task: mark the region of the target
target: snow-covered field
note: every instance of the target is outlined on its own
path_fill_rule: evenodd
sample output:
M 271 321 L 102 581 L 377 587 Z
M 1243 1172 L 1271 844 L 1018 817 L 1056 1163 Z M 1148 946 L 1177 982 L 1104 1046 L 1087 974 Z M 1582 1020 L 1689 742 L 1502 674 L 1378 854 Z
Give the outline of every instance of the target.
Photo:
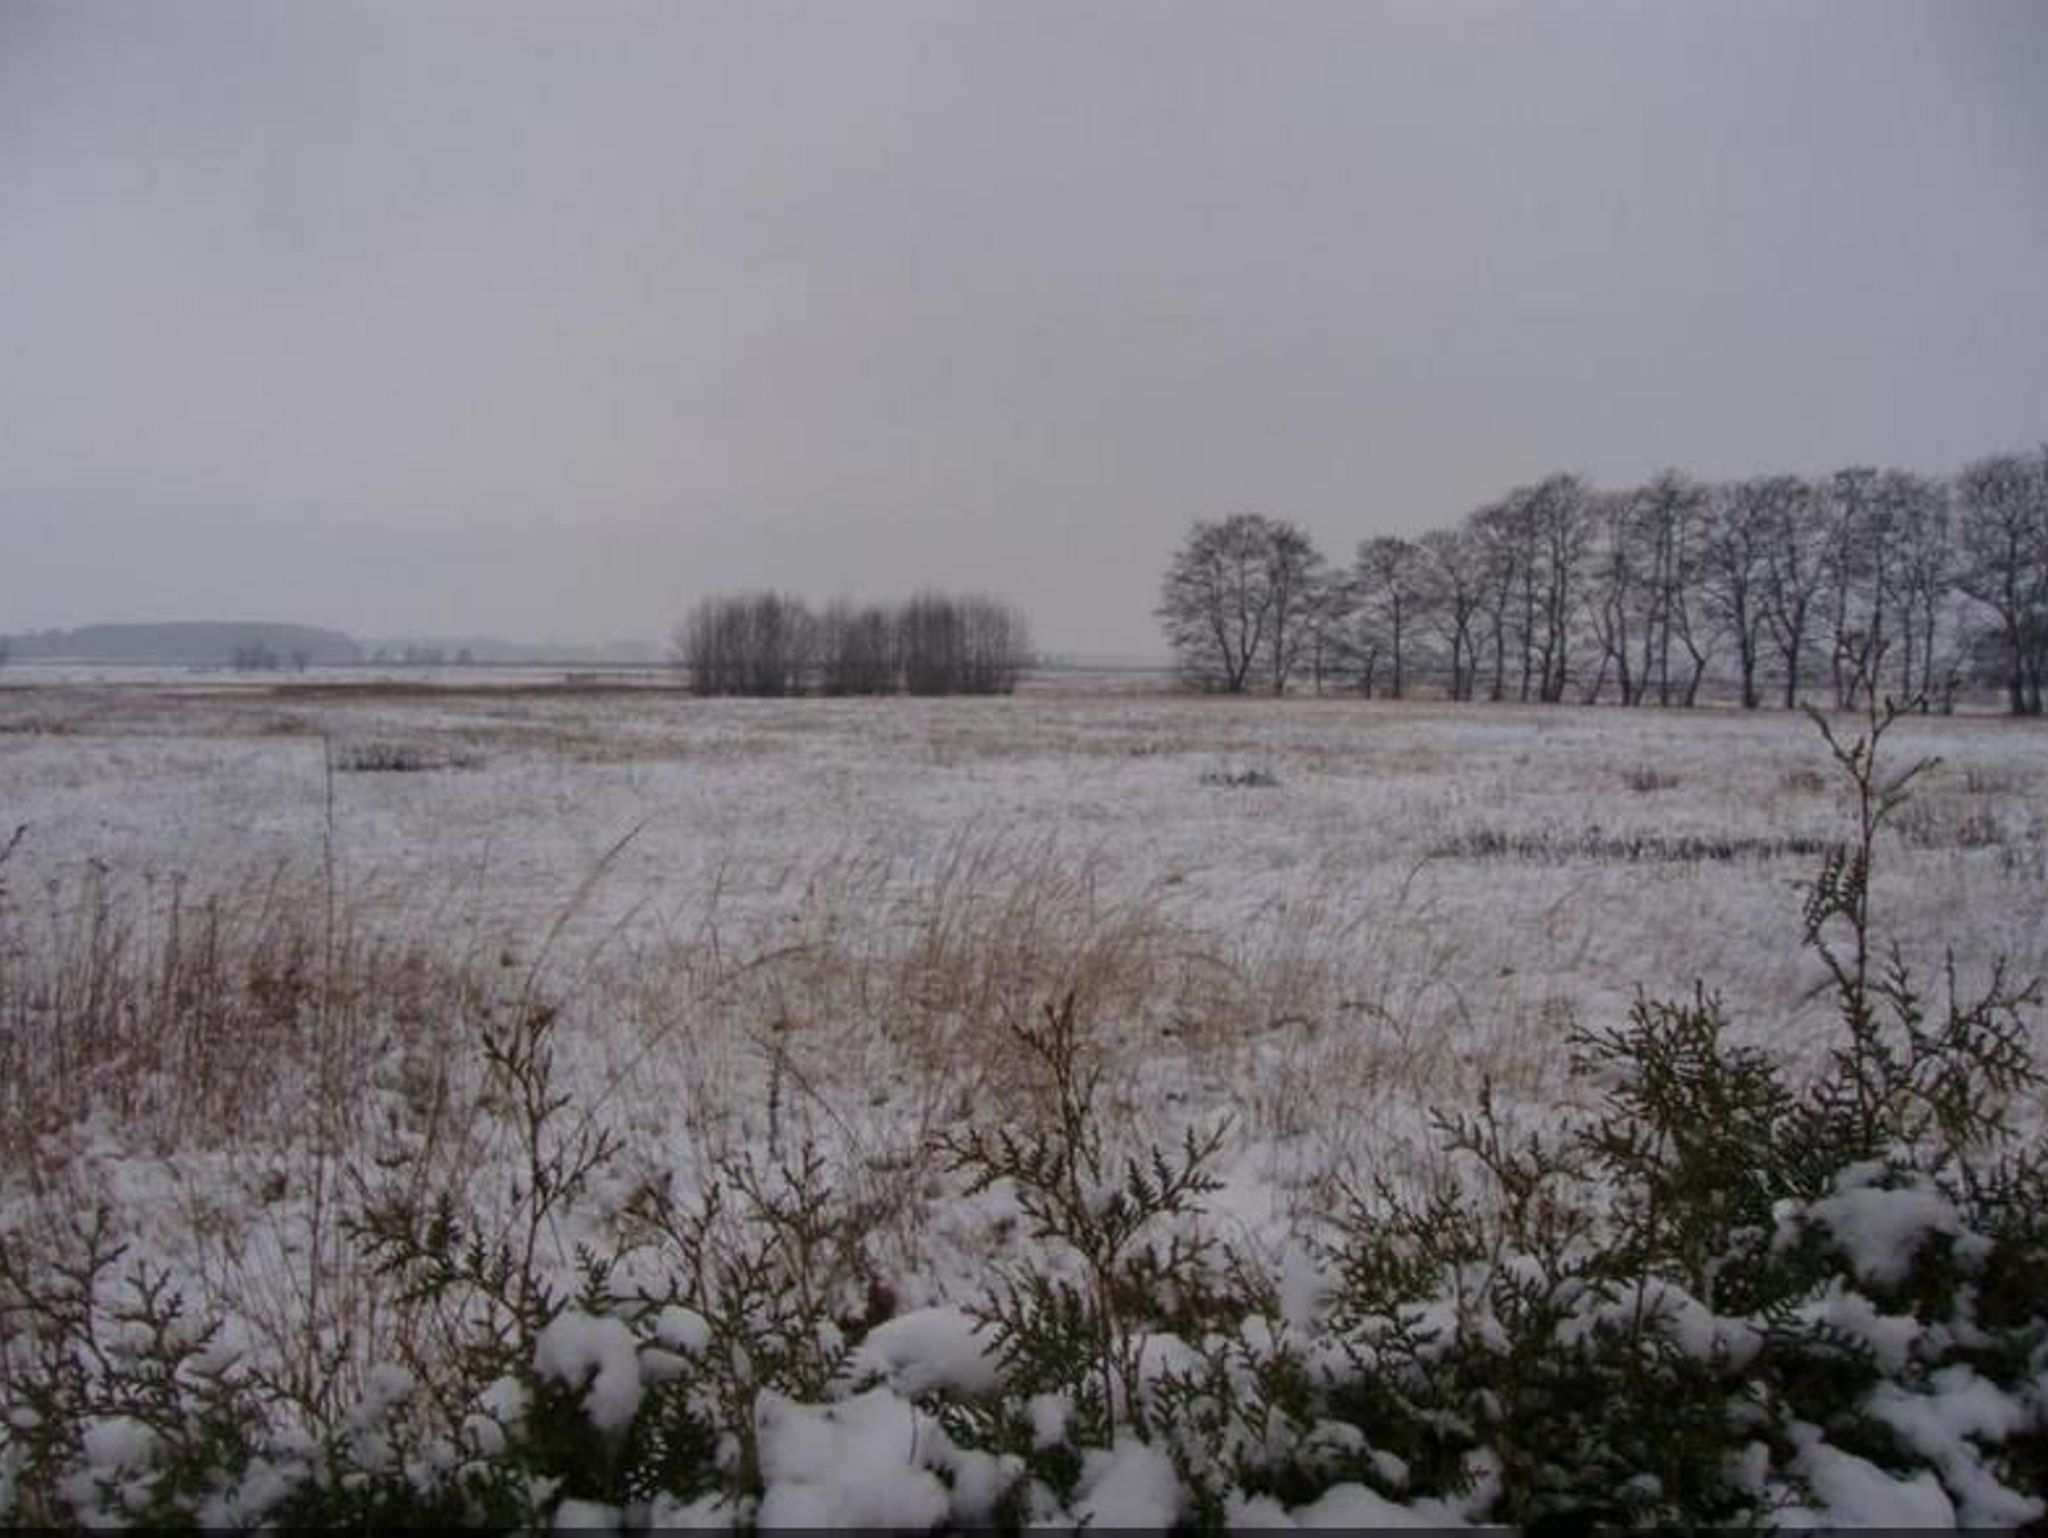
M 1718 991 L 1742 1035 L 1796 1058 L 1818 1051 L 1830 1018 L 1817 963 L 1799 944 L 1799 883 L 1849 824 L 1843 786 L 1813 725 L 1797 715 L 1189 697 L 1126 681 L 1035 683 L 1002 700 L 700 701 L 666 690 L 479 669 L 418 684 L 324 674 L 272 684 L 195 675 L 81 674 L 17 667 L 0 674 L 0 837 L 26 829 L 3 868 L 10 947 L 76 951 L 90 912 L 146 937 L 215 903 L 235 933 L 294 923 L 364 965 L 406 951 L 560 1004 L 554 1071 L 577 1113 L 624 1139 L 598 1212 L 652 1178 L 691 1185 L 719 1156 L 813 1140 L 868 1207 L 873 1252 L 895 1308 L 958 1302 L 980 1258 L 1025 1241 L 999 1193 L 962 1200 L 927 1155 L 935 1132 L 1004 1115 L 1024 1093 L 1005 1026 L 1071 993 L 1105 1064 L 1118 1128 L 1137 1139 L 1230 1120 L 1215 1209 L 1244 1241 L 1282 1251 L 1345 1176 L 1406 1176 L 1432 1157 L 1428 1108 L 1466 1104 L 1486 1081 L 1512 1115 L 1544 1120 L 1569 1096 L 1567 1032 L 1621 1021 L 1635 995 Z M 503 1148 L 472 1118 L 453 1131 L 438 1112 L 491 1013 L 471 984 L 419 985 L 419 1006 L 276 1065 L 264 1047 L 223 1066 L 205 1041 L 179 1049 L 230 1078 L 200 1099 L 115 1080 L 180 1071 L 79 1058 L 71 1081 L 15 1086 L 0 1213 L 27 1231 L 96 1200 L 109 1203 L 123 1232 L 280 1351 L 300 1326 L 309 1265 L 348 1266 L 321 1222 L 335 1190 L 433 1160 L 487 1186 Z M 1895 762 L 1940 755 L 1879 849 L 1878 928 L 1923 969 L 2048 971 L 2048 740 L 2037 726 L 1969 715 L 1903 722 L 1886 742 Z M 374 1331 L 374 1283 L 334 1277 L 325 1296 L 349 1293 Z
M 1782 713 L 1480 707 L 1326 699 L 1201 699 L 1130 687 L 1040 687 L 998 700 L 712 701 L 513 671 L 417 685 L 338 676 L 273 687 L 176 674 L 50 685 L 21 668 L 0 676 L 0 820 L 28 829 L 5 871 L 16 900 L 90 871 L 116 892 L 287 890 L 296 904 L 323 902 L 329 868 L 351 925 L 530 955 L 549 937 L 549 965 L 576 975 L 581 1060 L 635 1065 L 613 1097 L 651 1109 L 700 1095 L 709 1120 L 749 1120 L 746 1059 L 766 1029 L 835 1054 L 817 1088 L 835 1117 L 872 1120 L 871 1099 L 901 1096 L 901 1069 L 849 1014 L 901 1005 L 872 995 L 878 972 L 909 957 L 978 977 L 956 1014 L 1033 1010 L 1079 982 L 1104 994 L 1094 1013 L 1136 1109 L 1232 1114 L 1245 1138 L 1299 1145 L 1310 1163 L 1362 1154 L 1375 1119 L 1467 1096 L 1481 1074 L 1534 1105 L 1559 1092 L 1564 1029 L 1618 1021 L 1634 994 L 1716 989 L 1743 1028 L 1794 1053 L 1827 1012 L 1798 939 L 1799 883 L 1848 822 L 1843 788 L 1811 723 Z M 1924 966 L 1952 948 L 1967 971 L 2003 955 L 2024 975 L 2048 967 L 2048 739 L 2026 725 L 1984 715 L 1906 722 L 1889 741 L 1895 757 L 1941 756 L 1881 854 L 1880 926 Z M 691 1036 L 690 1084 L 677 1086 L 642 1055 L 650 1031 Z M 720 972 L 754 972 L 742 1002 L 726 987 L 677 1019 L 715 954 Z M 395 756 L 411 773 L 355 768 Z

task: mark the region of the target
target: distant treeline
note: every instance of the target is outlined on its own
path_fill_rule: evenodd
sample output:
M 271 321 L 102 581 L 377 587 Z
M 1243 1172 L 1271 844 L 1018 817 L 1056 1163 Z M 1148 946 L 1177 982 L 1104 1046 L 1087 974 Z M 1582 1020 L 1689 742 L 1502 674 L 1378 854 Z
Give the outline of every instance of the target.
M 1253 512 L 1196 524 L 1167 569 L 1157 612 L 1186 679 L 1208 690 L 1284 692 L 1294 681 L 1400 697 L 1424 689 L 1458 700 L 1599 701 L 1692 705 L 1712 679 L 1753 709 L 1769 698 L 1788 707 L 1815 696 L 1847 708 L 1885 694 L 1945 706 L 1966 683 L 1998 688 L 2012 714 L 2041 715 L 2048 672 L 2048 446 L 2030 453 L 1989 456 L 1942 480 L 1903 470 L 1850 466 L 1818 480 L 1783 474 L 1709 485 L 1673 469 L 1640 486 L 1608 491 L 1567 473 L 1514 489 L 1443 530 L 1363 541 L 1350 565 L 1333 568 L 1295 524 Z
M 857 605 L 842 600 L 814 613 L 801 598 L 764 591 L 708 598 L 697 605 L 673 635 L 673 654 L 696 694 L 774 697 L 813 693 L 836 696 L 906 694 L 923 695 L 1010 693 L 1030 659 L 1029 628 L 1017 608 L 986 596 L 925 592 L 900 603 Z
M 284 623 L 203 621 L 141 624 L 105 624 L 27 632 L 0 638 L 0 652 L 15 658 L 165 664 L 207 667 L 270 668 L 358 663 L 362 657 L 357 641 L 337 631 Z

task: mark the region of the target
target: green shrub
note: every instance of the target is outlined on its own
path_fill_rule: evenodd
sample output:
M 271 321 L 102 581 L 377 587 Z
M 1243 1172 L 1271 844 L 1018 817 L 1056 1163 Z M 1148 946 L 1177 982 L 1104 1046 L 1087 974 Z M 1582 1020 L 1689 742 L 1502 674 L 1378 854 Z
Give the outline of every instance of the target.
M 2043 1083 L 2030 1046 L 2039 988 L 2012 988 L 2001 974 L 1971 994 L 1948 968 L 1932 1000 L 1895 949 L 1879 963 L 1869 893 L 1881 831 L 1927 763 L 1883 774 L 1878 747 L 1899 712 L 1873 709 L 1866 735 L 1846 741 L 1816 718 L 1851 792 L 1856 836 L 1825 857 L 1805 896 L 1803 933 L 1831 979 L 1839 1032 L 1819 1073 L 1802 1085 L 1765 1051 L 1732 1043 L 1718 1002 L 1702 991 L 1684 1003 L 1639 1000 L 1624 1028 L 1576 1034 L 1576 1073 L 1600 1089 L 1596 1109 L 1545 1135 L 1513 1136 L 1487 1096 L 1476 1115 L 1443 1122 L 1465 1175 L 1421 1201 L 1382 1187 L 1356 1200 L 1331 1259 L 1337 1277 L 1331 1320 L 1348 1364 L 1324 1385 L 1330 1410 L 1400 1458 L 1412 1491 L 1452 1491 L 1479 1466 L 1499 1480 L 1488 1517 L 1515 1523 L 1715 1523 L 1768 1519 L 1775 1504 L 1799 1500 L 1819 1443 L 1898 1474 L 1930 1469 L 1967 1518 L 2003 1524 L 2036 1518 L 2047 1439 L 2036 1384 L 2048 1338 L 2048 1161 L 2020 1129 L 2019 1097 Z M 1965 1435 L 1936 1402 L 1973 1393 L 1991 1394 L 2014 1412 Z

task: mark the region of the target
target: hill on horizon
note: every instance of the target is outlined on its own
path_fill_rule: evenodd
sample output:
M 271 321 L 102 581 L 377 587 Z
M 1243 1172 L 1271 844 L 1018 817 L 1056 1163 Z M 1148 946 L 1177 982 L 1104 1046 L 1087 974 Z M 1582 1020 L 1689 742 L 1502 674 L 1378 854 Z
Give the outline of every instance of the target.
M 316 627 L 274 622 L 187 621 L 162 623 L 88 625 L 68 630 L 45 630 L 5 637 L 6 648 L 17 658 L 220 666 L 283 666 L 359 663 L 363 650 L 353 638 L 341 632 Z

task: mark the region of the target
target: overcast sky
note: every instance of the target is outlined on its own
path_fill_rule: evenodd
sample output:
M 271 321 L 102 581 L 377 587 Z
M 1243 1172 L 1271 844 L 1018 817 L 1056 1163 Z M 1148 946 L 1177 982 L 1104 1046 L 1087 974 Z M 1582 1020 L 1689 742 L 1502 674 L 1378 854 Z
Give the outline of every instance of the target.
M 1300 520 L 1334 556 L 1373 532 L 1419 532 L 1552 468 L 1619 484 L 1672 462 L 1712 475 L 1878 461 L 1938 471 L 2048 434 L 2048 5 L 1957 3 L 1058 3 L 629 3 L 0 0 L 0 631 L 108 619 L 283 618 L 386 634 L 658 638 L 703 593 L 771 582 L 821 599 L 937 584 L 995 591 L 1021 603 L 1050 649 L 1154 653 L 1157 574 L 1191 519 L 1250 506 Z

